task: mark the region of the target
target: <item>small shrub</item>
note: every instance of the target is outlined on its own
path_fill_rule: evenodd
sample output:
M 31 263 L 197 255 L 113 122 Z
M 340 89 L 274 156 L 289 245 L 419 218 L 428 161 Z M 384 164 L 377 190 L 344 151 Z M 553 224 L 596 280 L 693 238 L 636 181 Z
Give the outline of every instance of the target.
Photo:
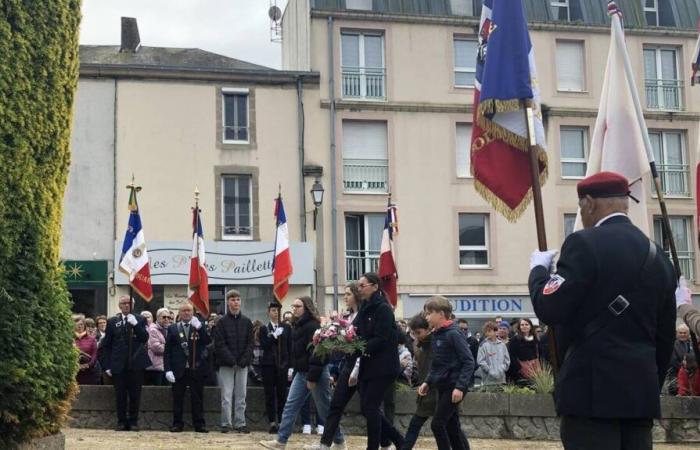
M 503 386 L 503 392 L 507 394 L 521 394 L 532 395 L 536 393 L 532 388 L 525 386 L 520 386 L 513 384 L 507 384 Z
M 540 364 L 533 369 L 530 380 L 532 388 L 537 394 L 550 394 L 554 392 L 555 381 L 551 366 L 546 361 L 540 361 Z

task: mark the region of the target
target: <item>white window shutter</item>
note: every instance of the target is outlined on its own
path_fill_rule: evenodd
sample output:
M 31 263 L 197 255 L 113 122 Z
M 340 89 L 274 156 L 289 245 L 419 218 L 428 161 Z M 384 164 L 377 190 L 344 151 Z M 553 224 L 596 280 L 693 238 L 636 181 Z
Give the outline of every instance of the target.
M 357 121 L 347 120 L 343 122 L 343 157 L 349 159 L 372 159 L 387 160 L 387 126 L 386 122 L 376 121 Z
M 458 123 L 456 126 L 456 155 L 457 177 L 470 177 L 470 151 L 472 127 L 470 123 Z
M 556 60 L 558 80 L 557 86 L 558 90 L 567 91 L 582 91 L 585 89 L 584 82 L 584 55 L 582 42 L 567 42 L 559 41 L 557 44 L 557 56 Z

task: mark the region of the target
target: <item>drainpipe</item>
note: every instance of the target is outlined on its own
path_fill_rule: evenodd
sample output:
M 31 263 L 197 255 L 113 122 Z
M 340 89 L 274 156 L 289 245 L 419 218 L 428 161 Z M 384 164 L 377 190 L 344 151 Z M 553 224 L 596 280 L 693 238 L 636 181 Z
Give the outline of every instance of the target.
M 337 196 L 336 144 L 336 135 L 335 131 L 336 119 L 334 84 L 334 62 L 333 39 L 333 16 L 328 16 L 328 66 L 329 88 L 330 116 L 330 155 L 331 177 L 331 211 L 332 251 L 333 289 L 333 300 L 334 310 L 338 311 L 338 251 Z
M 304 116 L 303 93 L 303 80 L 301 74 L 296 79 L 297 101 L 298 142 L 299 164 L 299 184 L 300 218 L 300 236 L 301 242 L 307 242 L 306 231 L 306 211 L 304 169 L 305 154 L 304 143 Z

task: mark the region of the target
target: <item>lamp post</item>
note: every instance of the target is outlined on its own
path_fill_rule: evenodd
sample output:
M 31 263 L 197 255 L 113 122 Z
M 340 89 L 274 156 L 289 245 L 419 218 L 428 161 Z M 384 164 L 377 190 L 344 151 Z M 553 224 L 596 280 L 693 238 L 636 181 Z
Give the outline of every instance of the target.
M 323 212 L 321 208 L 323 200 L 324 188 L 317 177 L 310 191 L 314 205 L 313 216 L 313 228 L 316 234 L 316 241 L 315 294 L 316 304 L 325 310 L 325 288 L 324 284 L 325 279 L 324 268 L 324 237 Z M 317 225 L 317 217 L 318 219 L 318 228 Z
M 313 229 L 316 230 L 316 224 L 317 220 L 318 208 L 322 205 L 324 192 L 324 188 L 318 179 L 316 179 L 310 191 L 313 201 L 315 207 L 313 215 Z

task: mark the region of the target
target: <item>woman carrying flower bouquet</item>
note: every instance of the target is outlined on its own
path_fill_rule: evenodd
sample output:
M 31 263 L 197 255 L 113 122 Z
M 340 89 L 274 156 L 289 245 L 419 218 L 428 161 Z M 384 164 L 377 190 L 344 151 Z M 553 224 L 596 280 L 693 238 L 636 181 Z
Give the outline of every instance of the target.
M 359 381 L 358 386 L 360 394 L 361 411 L 367 422 L 367 450 L 378 450 L 381 441 L 382 446 L 387 446 L 390 440 L 398 449 L 403 446 L 403 437 L 384 416 L 379 408 L 387 389 L 392 388 L 395 381 L 401 370 L 397 349 L 398 341 L 398 333 L 393 311 L 381 288 L 380 279 L 376 273 L 366 273 L 360 278 L 358 286 L 363 305 L 355 320 L 358 335 L 365 341 L 365 350 L 360 359 Z
M 355 393 L 356 389 L 357 380 L 349 384 L 349 379 L 358 359 L 357 354 L 346 354 L 343 358 L 341 363 L 334 393 L 330 405 L 330 410 L 325 425 L 324 431 L 319 444 L 311 444 L 304 447 L 304 450 L 326 450 L 332 448 L 345 448 L 337 444 L 332 447 L 333 443 L 332 441 L 337 429 L 339 428 L 340 420 L 347 405 Z M 352 282 L 345 285 L 344 298 L 347 312 L 343 317 L 341 324 L 352 324 L 360 308 L 361 302 L 357 283 Z
M 277 439 L 269 441 L 259 441 L 262 446 L 269 449 L 285 449 L 287 441 L 292 433 L 292 429 L 304 403 L 310 394 L 312 395 L 318 412 L 321 417 L 327 417 L 330 403 L 330 392 L 329 373 L 326 358 L 314 354 L 313 340 L 314 334 L 320 326 L 320 319 L 317 311 L 310 297 L 305 296 L 295 299 L 291 304 L 293 316 L 292 349 L 290 356 L 290 364 L 295 372 L 283 411 Z M 333 440 L 341 448 L 345 448 L 344 436 L 338 427 Z

